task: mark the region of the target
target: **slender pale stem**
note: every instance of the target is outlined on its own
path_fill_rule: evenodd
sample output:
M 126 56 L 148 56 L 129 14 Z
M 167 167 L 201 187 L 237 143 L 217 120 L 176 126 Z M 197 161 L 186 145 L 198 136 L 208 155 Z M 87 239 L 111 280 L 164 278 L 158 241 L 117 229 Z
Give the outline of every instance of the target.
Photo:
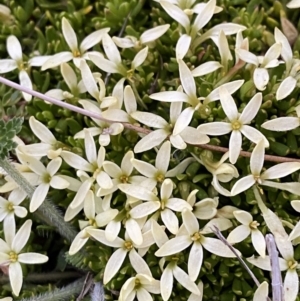
M 44 100 L 53 104 L 70 110 L 81 114 L 90 117 L 110 123 L 121 122 L 105 119 L 99 114 L 91 112 L 79 107 L 69 104 L 51 97 L 38 92 L 34 90 L 29 89 L 11 81 L 4 78 L 0 76 L 0 82 L 6 85 L 18 90 L 29 94 L 33 96 Z M 276 163 L 287 162 L 300 162 L 300 159 L 291 158 L 276 156 L 269 155 L 265 155 L 265 161 L 278 162 Z M 152 130 L 147 129 L 127 123 L 122 123 L 125 128 L 141 133 L 148 135 Z M 213 145 L 206 144 L 202 145 L 195 145 L 197 147 L 210 150 L 224 153 L 228 151 L 228 148 Z M 239 156 L 246 157 L 251 157 L 251 152 L 241 151 Z M 134 87 L 134 85 L 131 86 Z
M 34 214 L 40 219 L 47 223 L 47 224 L 55 227 L 60 234 L 70 242 L 72 242 L 77 233 L 75 231 L 69 224 L 65 222 L 60 211 L 56 207 L 56 206 L 46 199 Z M 0 165 L 7 173 L 18 185 L 28 196 L 30 198 L 31 198 L 35 190 L 31 185 L 19 172 L 7 159 L 1 160 L 0 158 Z

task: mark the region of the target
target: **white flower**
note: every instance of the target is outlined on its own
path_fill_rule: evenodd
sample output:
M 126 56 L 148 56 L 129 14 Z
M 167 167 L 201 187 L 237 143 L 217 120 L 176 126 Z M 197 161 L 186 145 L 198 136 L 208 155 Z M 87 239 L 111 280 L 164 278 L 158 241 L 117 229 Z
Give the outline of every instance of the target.
M 176 215 L 173 211 L 178 212 L 182 212 L 184 208 L 192 210 L 192 207 L 185 201 L 183 199 L 171 197 L 173 190 L 173 182 L 169 179 L 165 179 L 161 185 L 160 194 L 160 199 L 152 192 L 146 188 L 137 185 L 129 184 L 121 184 L 118 186 L 120 190 L 129 195 L 139 200 L 143 200 L 145 202 L 136 206 L 130 210 L 130 214 L 132 218 L 137 219 L 141 218 L 146 217 L 151 214 L 157 212 L 156 217 L 160 216 L 163 222 L 167 228 L 172 234 L 178 233 L 179 223 L 178 219 Z
M 263 234 L 256 228 L 260 225 L 257 221 L 253 221 L 252 215 L 245 211 L 240 210 L 232 212 L 236 219 L 242 224 L 231 231 L 227 238 L 227 240 L 230 244 L 234 244 L 242 241 L 248 237 L 251 233 L 251 240 L 253 245 L 255 249 L 261 257 L 265 257 L 266 242 Z
M 294 0 L 290 1 L 287 5 L 287 7 L 291 9 L 295 8 L 299 8 L 300 6 L 300 0 Z
M 89 221 L 79 221 L 80 226 L 81 230 L 74 239 L 70 247 L 69 252 L 70 255 L 73 255 L 79 251 L 84 245 L 88 240 L 90 236 L 87 230 L 105 226 L 112 220 L 115 218 L 118 213 L 118 209 L 109 209 L 101 213 L 96 214 L 96 207 L 95 203 L 94 194 L 90 189 L 86 196 L 84 204 L 84 212 L 85 216 Z
M 36 253 L 21 253 L 29 238 L 31 230 L 32 222 L 31 220 L 27 220 L 18 231 L 16 234 L 12 229 L 5 229 L 4 235 L 5 235 L 6 242 L 0 238 L 0 264 L 9 267 L 8 269 L 10 282 L 13 292 L 18 297 L 23 281 L 23 275 L 22 270 L 21 263 L 28 264 L 38 264 L 43 263 L 48 261 L 48 257 L 44 255 Z
M 227 196 L 231 196 L 231 193 L 226 189 L 222 186 L 220 185 L 219 181 L 226 183 L 239 176 L 239 174 L 235 166 L 231 164 L 224 162 L 228 159 L 229 155 L 229 152 L 226 152 L 221 158 L 218 162 L 213 161 L 213 159 L 211 155 L 211 153 L 206 152 L 198 158 L 196 155 L 192 153 L 193 157 L 200 163 L 205 166 L 206 169 L 211 173 L 213 177 L 212 184 L 216 191 L 223 195 Z
M 144 63 L 148 54 L 148 48 L 147 46 L 138 52 L 131 63 L 131 66 L 129 70 L 123 63 L 119 52 L 114 42 L 111 37 L 107 33 L 103 37 L 102 42 L 105 53 L 108 59 L 104 58 L 102 55 L 90 54 L 89 56 L 92 61 L 97 67 L 106 72 L 111 73 L 116 73 L 120 74 L 125 78 L 131 78 L 133 74 L 135 69 L 136 69 Z
M 229 93 L 231 94 L 238 90 L 243 83 L 243 81 L 237 81 L 226 84 L 217 88 L 209 94 L 206 98 L 202 97 L 197 98 L 196 91 L 196 84 L 192 73 L 182 59 L 178 59 L 180 77 L 181 83 L 185 92 L 177 91 L 171 91 L 161 92 L 155 93 L 149 96 L 152 100 L 153 99 L 164 102 L 187 102 L 190 106 L 183 110 L 177 118 L 174 127 L 173 131 L 173 135 L 178 135 L 188 126 L 192 119 L 195 111 L 200 109 L 202 105 L 201 100 L 205 100 L 207 103 L 213 101 L 220 99 L 220 92 L 221 87 L 226 87 Z
M 15 232 L 15 215 L 21 218 L 24 218 L 27 214 L 27 209 L 18 205 L 25 199 L 26 195 L 27 194 L 20 189 L 14 189 L 10 194 L 7 200 L 4 198 L 0 196 L 0 222 L 4 221 L 3 222 L 3 228 L 6 229 L 12 228 L 10 230 Z
M 262 101 L 262 94 L 257 92 L 246 106 L 241 114 L 238 112 L 237 107 L 233 98 L 224 87 L 220 87 L 220 100 L 224 111 L 229 121 L 227 122 L 214 122 L 210 123 L 202 124 L 197 128 L 201 133 L 216 136 L 227 134 L 231 132 L 231 135 L 229 143 L 229 159 L 232 164 L 235 164 L 239 156 L 241 150 L 242 140 L 242 134 L 254 143 L 258 143 L 262 139 L 264 140 L 265 148 L 269 146 L 268 140 L 256 129 L 251 127 L 247 124 L 251 123 L 260 108 Z
M 246 50 L 242 49 L 236 49 L 237 55 L 238 53 L 239 58 L 248 63 L 256 66 L 253 75 L 253 80 L 255 85 L 258 90 L 265 90 L 266 86 L 269 81 L 269 74 L 267 70 L 268 68 L 272 68 L 277 67 L 280 63 L 277 58 L 278 58 L 281 52 L 282 44 L 280 43 L 274 43 L 268 50 L 264 56 L 257 56 L 250 52 Z
M 235 50 L 238 49 L 243 49 L 247 51 L 249 51 L 249 42 L 248 38 L 243 38 L 242 31 L 239 31 L 236 35 L 236 39 Z M 240 59 L 238 54 L 236 50 L 235 52 L 235 64 L 240 63 Z M 243 66 L 245 64 L 244 62 Z
M 125 38 L 113 37 L 112 39 L 118 47 L 123 48 L 133 48 L 131 47 L 139 48 L 143 45 L 150 43 L 161 37 L 169 28 L 170 26 L 169 24 L 165 24 L 163 25 L 157 26 L 153 28 L 149 29 L 142 33 L 139 40 L 136 38 L 132 36 L 126 36 Z
M 292 130 L 300 126 L 300 105 L 298 105 L 295 109 L 297 116 L 298 117 L 291 117 L 293 116 L 285 117 L 281 117 L 267 121 L 261 125 L 264 128 L 268 130 L 275 131 L 287 131 Z
M 50 57 L 42 66 L 42 71 L 47 69 L 56 67 L 71 60 L 72 60 L 76 67 L 79 68 L 81 60 L 85 60 L 89 59 L 89 54 L 94 53 L 95 52 L 87 52 L 87 50 L 100 42 L 104 34 L 105 34 L 111 29 L 107 28 L 104 28 L 96 31 L 85 37 L 78 47 L 78 41 L 74 30 L 68 20 L 64 16 L 62 19 L 62 29 L 63 35 L 71 51 L 66 51 L 58 53 Z
M 213 224 L 209 225 L 206 225 L 204 229 L 200 230 L 199 224 L 197 219 L 191 211 L 185 208 L 182 213 L 182 217 L 184 226 L 186 230 L 184 234 L 180 232 L 180 235 L 173 238 L 165 243 L 155 254 L 157 256 L 167 256 L 181 252 L 187 248 L 192 245 L 189 256 L 188 263 L 188 273 L 191 279 L 191 280 L 195 281 L 199 274 L 202 265 L 203 257 L 203 248 L 212 253 L 222 257 L 227 257 L 231 258 L 235 257 L 231 250 L 226 246 L 219 240 L 214 238 L 206 237 L 205 238 L 204 234 L 212 233 L 211 228 Z
M 139 273 L 134 277 L 132 277 L 128 279 L 122 287 L 120 292 L 119 301 L 131 301 L 135 299 L 135 297 L 136 297 L 138 301 L 153 301 L 153 299 L 150 293 L 155 294 L 159 294 L 160 290 L 159 281 L 146 274 L 140 273 Z
M 118 189 L 118 184 L 125 183 L 139 184 L 140 183 L 145 180 L 146 180 L 146 178 L 142 176 L 132 175 L 133 169 L 132 159 L 134 158 L 134 154 L 132 151 L 128 151 L 124 156 L 122 160 L 120 168 L 117 164 L 109 161 L 104 161 L 103 166 L 104 171 L 112 178 L 113 186 L 112 188 L 108 189 L 100 188 L 98 192 L 97 193 L 98 196 L 104 196 L 112 193 Z
M 233 186 L 231 191 L 232 195 L 236 195 L 248 189 L 256 183 L 262 185 L 272 187 L 283 190 L 285 190 L 297 195 L 300 195 L 300 183 L 295 182 L 289 183 L 280 183 L 268 180 L 278 179 L 286 176 L 300 169 L 300 163 L 296 162 L 289 162 L 281 163 L 271 167 L 262 173 L 261 172 L 263 167 L 265 150 L 264 142 L 262 139 L 255 147 L 251 155 L 250 162 L 250 166 L 251 174 L 237 181 Z
M 69 64 L 65 63 L 61 63 L 60 70 L 64 80 L 69 89 L 69 91 L 64 91 L 61 89 L 52 89 L 46 92 L 45 95 L 58 99 L 58 100 L 69 99 L 76 97 L 78 98 L 80 94 L 84 93 L 87 91 L 82 80 L 78 82 L 76 74 Z
M 64 146 L 62 142 L 57 141 L 51 131 L 42 123 L 37 120 L 32 115 L 29 119 L 29 124 L 31 129 L 35 136 L 42 141 L 39 143 L 35 143 L 28 145 L 20 146 L 19 144 L 18 148 L 21 152 L 27 154 L 31 156 L 40 157 L 47 155 L 49 159 L 54 159 L 59 156 Z
M 168 122 L 164 119 L 158 115 L 148 112 L 143 112 L 137 111 L 132 113 L 131 116 L 136 120 L 150 127 L 158 128 L 142 138 L 134 147 L 134 152 L 137 153 L 143 152 L 161 144 L 167 137 L 169 137 L 171 144 L 178 149 L 182 149 L 186 148 L 186 143 L 197 144 L 205 144 L 209 142 L 209 138 L 205 135 L 198 132 L 195 128 L 187 126 L 180 134 L 174 135 L 174 129 L 176 122 L 179 117 L 181 113 L 182 107 L 182 102 L 172 102 L 170 106 L 170 121 Z
M 20 158 L 23 162 L 22 163 L 26 164 L 31 170 L 39 176 L 39 183 L 34 192 L 31 198 L 30 205 L 30 212 L 36 211 L 44 201 L 47 195 L 50 188 L 51 187 L 55 189 L 64 189 L 68 187 L 69 183 L 58 175 L 55 175 L 59 169 L 62 163 L 62 159 L 58 157 L 50 161 L 46 167 L 38 160 L 35 158 L 25 154 L 20 154 Z
M 103 230 L 89 228 L 85 231 L 95 239 L 101 243 L 111 247 L 118 248 L 110 257 L 106 265 L 103 278 L 103 283 L 106 284 L 114 277 L 121 267 L 128 253 L 130 262 L 134 270 L 138 273 L 146 274 L 151 277 L 152 274 L 147 264 L 144 260 L 138 253 L 135 249 L 144 248 L 151 246 L 154 242 L 151 231 L 147 231 L 146 233 L 143 233 L 143 243 L 138 245 L 133 242 L 128 236 L 127 232 L 125 232 L 125 240 L 117 237 L 112 241 L 108 241 L 105 236 L 105 231 Z
M 276 99 L 281 100 L 290 95 L 296 86 L 298 81 L 300 77 L 298 72 L 300 64 L 300 60 L 296 59 L 293 59 L 293 52 L 289 42 L 286 36 L 277 28 L 275 28 L 274 35 L 276 43 L 281 43 L 282 46 L 281 51 L 281 55 L 283 59 L 286 64 L 285 78 L 280 84 L 276 92 Z
M 18 69 L 19 71 L 19 75 L 20 85 L 30 89 L 33 89 L 31 80 L 29 76 L 30 68 L 33 67 L 38 67 L 42 65 L 50 56 L 37 56 L 32 58 L 28 60 L 28 62 L 23 61 L 23 55 L 21 45 L 19 41 L 15 36 L 12 35 L 7 38 L 7 43 L 6 47 L 8 52 L 11 59 L 6 59 L 0 60 L 0 74 L 6 73 Z M 32 98 L 32 96 L 26 93 L 22 92 L 23 96 L 26 101 L 30 101 Z
M 229 47 L 228 41 L 225 34 L 223 30 L 221 30 L 218 38 L 216 42 L 217 46 L 218 47 L 221 59 L 221 65 L 223 66 L 223 70 L 224 74 L 228 71 L 228 65 L 229 61 L 233 60 L 232 54 L 231 53 Z

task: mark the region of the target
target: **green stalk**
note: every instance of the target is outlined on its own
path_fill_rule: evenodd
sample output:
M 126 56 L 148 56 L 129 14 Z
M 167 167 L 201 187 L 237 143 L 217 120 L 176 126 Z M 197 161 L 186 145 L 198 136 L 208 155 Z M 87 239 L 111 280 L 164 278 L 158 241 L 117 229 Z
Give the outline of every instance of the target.
M 49 225 L 54 226 L 61 235 L 71 243 L 76 235 L 75 231 L 71 226 L 65 222 L 61 213 L 49 200 L 45 200 L 42 204 L 34 214 L 40 219 Z M 0 160 L 0 165 L 7 173 L 19 186 L 28 196 L 30 198 L 31 198 L 35 190 L 30 184 L 18 171 L 7 159 Z
M 21 301 L 68 301 L 74 299 L 72 298 L 75 294 L 75 296 L 79 295 L 82 290 L 84 284 L 85 278 L 86 277 L 83 277 L 78 280 L 70 284 L 65 287 L 48 292 L 41 295 L 36 296 L 29 298 L 22 299 Z

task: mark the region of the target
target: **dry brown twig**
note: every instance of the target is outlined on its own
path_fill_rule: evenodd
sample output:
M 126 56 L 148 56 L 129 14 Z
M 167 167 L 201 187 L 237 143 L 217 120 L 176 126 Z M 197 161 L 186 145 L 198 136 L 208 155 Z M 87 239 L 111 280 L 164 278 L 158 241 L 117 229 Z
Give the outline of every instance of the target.
M 104 121 L 110 123 L 116 123 L 117 121 L 105 119 L 101 115 L 67 103 L 43 94 L 34 90 L 29 89 L 9 80 L 4 78 L 0 76 L 0 82 L 17 90 L 30 94 L 35 97 L 36 97 L 53 104 L 67 109 L 81 114 L 89 117 Z M 269 155 L 265 155 L 265 161 L 269 161 L 278 163 L 287 162 L 300 162 L 300 159 L 291 158 L 276 156 Z M 153 131 L 139 126 L 133 125 L 129 123 L 122 123 L 124 128 L 138 132 L 146 135 Z M 218 146 L 214 145 L 205 144 L 201 145 L 194 145 L 200 148 L 224 153 L 228 151 L 228 148 Z M 241 151 L 239 156 L 246 157 L 251 157 L 251 152 Z

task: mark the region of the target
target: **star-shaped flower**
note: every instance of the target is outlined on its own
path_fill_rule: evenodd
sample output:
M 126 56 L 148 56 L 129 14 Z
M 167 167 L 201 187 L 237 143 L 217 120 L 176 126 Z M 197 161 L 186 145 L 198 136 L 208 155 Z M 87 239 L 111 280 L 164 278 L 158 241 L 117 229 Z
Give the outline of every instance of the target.
M 231 192 L 233 196 L 238 194 L 248 189 L 256 183 L 262 185 L 276 188 L 278 189 L 285 190 L 297 195 L 300 195 L 300 183 L 296 182 L 288 183 L 280 183 L 268 180 L 278 179 L 286 176 L 300 169 L 300 163 L 296 162 L 286 162 L 275 165 L 271 167 L 265 171 L 261 173 L 263 167 L 265 150 L 264 142 L 262 139 L 256 146 L 253 151 L 251 155 L 250 162 L 250 166 L 251 174 L 237 181 L 232 188 Z
M 50 56 L 37 56 L 30 59 L 27 62 L 23 60 L 23 56 L 22 49 L 21 45 L 19 41 L 15 36 L 12 35 L 7 38 L 7 43 L 6 47 L 8 52 L 11 59 L 6 59 L 0 60 L 0 74 L 6 73 L 18 69 L 19 71 L 19 75 L 20 85 L 32 90 L 33 88 L 31 80 L 29 74 L 31 67 L 38 67 L 42 65 Z M 33 97 L 29 94 L 22 92 L 23 96 L 26 101 L 30 101 Z
M 227 257 L 231 258 L 235 257 L 231 250 L 226 246 L 219 240 L 214 238 L 206 237 L 205 234 L 212 233 L 212 231 L 209 226 L 202 230 L 200 230 L 199 224 L 197 219 L 193 213 L 189 209 L 184 209 L 182 213 L 183 223 L 186 230 L 184 234 L 180 232 L 180 235 L 173 238 L 166 242 L 155 254 L 157 256 L 167 256 L 181 252 L 187 248 L 192 245 L 189 256 L 188 263 L 188 273 L 191 279 L 191 280 L 195 281 L 199 274 L 202 265 L 203 257 L 203 248 L 212 253 L 222 257 Z
M 266 244 L 264 236 L 257 228 L 260 224 L 256 221 L 253 221 L 253 218 L 251 214 L 245 211 L 239 210 L 238 211 L 234 211 L 233 213 L 236 219 L 242 224 L 231 231 L 227 238 L 227 241 L 232 244 L 240 242 L 247 238 L 251 233 L 251 240 L 253 245 L 255 249 L 261 257 L 265 257 L 265 254 Z
M 89 54 L 94 53 L 86 51 L 100 42 L 104 34 L 105 34 L 111 29 L 107 28 L 100 29 L 96 31 L 85 37 L 78 47 L 78 42 L 76 34 L 74 30 L 68 20 L 63 16 L 62 23 L 62 30 L 65 40 L 69 47 L 71 51 L 66 51 L 58 53 L 50 57 L 42 66 L 42 71 L 47 69 L 56 67 L 73 59 L 73 62 L 77 68 L 80 68 L 80 64 L 81 60 L 89 60 Z
M 224 87 L 220 87 L 220 100 L 224 111 L 228 118 L 228 122 L 218 122 L 216 121 L 211 123 L 201 124 L 197 129 L 202 133 L 210 135 L 217 136 L 227 134 L 231 132 L 231 135 L 229 143 L 229 159 L 232 164 L 235 164 L 239 156 L 241 150 L 242 140 L 242 134 L 254 143 L 258 143 L 262 138 L 266 147 L 270 146 L 267 140 L 257 129 L 253 128 L 248 125 L 253 119 L 257 114 L 262 102 L 262 94 L 257 92 L 246 106 L 241 114 L 238 112 L 237 107 L 233 98 Z
M 22 253 L 22 250 L 25 246 L 29 238 L 31 230 L 32 222 L 31 220 L 27 220 L 18 231 L 16 234 L 13 229 L 5 229 L 4 233 L 6 241 L 0 239 L 0 264 L 8 267 L 9 277 L 11 286 L 14 294 L 18 297 L 22 286 L 23 280 L 23 274 L 22 270 L 21 263 L 26 264 L 38 264 L 43 263 L 48 261 L 48 257 L 44 255 L 36 253 Z

